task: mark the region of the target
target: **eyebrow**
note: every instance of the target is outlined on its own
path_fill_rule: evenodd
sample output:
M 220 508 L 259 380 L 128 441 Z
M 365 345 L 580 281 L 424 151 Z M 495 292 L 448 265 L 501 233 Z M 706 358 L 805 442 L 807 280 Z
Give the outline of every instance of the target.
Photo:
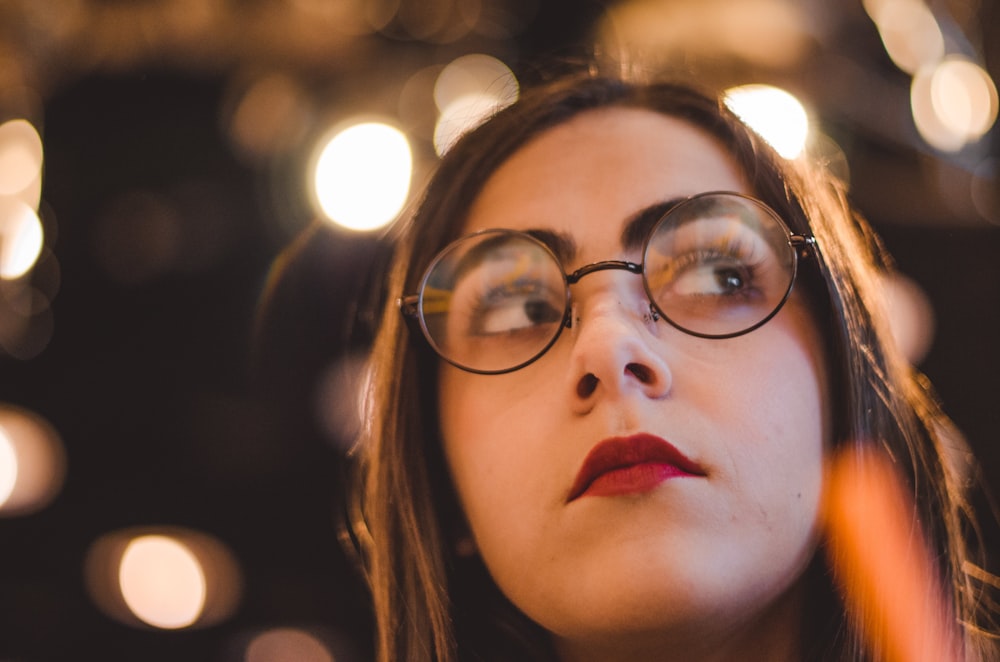
M 626 219 L 620 237 L 620 244 L 626 251 L 632 251 L 640 249 L 655 225 L 667 212 L 680 203 L 688 197 L 679 197 L 652 204 L 636 212 Z M 571 234 L 538 228 L 526 230 L 526 233 L 534 237 L 546 245 L 557 257 L 562 264 L 571 264 L 579 251 L 577 243 Z
M 688 198 L 684 197 L 679 197 L 655 203 L 640 210 L 627 219 L 622 230 L 620 241 L 623 248 L 630 251 L 637 250 L 641 248 L 654 227 L 666 213 Z

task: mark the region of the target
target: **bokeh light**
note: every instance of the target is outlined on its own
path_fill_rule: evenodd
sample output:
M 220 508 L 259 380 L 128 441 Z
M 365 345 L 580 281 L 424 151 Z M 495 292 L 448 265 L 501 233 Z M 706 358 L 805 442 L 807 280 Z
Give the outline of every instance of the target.
M 238 566 L 234 556 L 220 541 L 206 534 L 178 527 L 147 527 L 117 531 L 103 536 L 92 545 L 87 556 L 85 571 L 88 589 L 93 600 L 106 614 L 128 625 L 170 630 L 211 625 L 230 617 L 235 611 L 241 593 L 242 583 Z
M 810 136 L 807 142 L 806 149 L 811 160 L 838 178 L 845 186 L 849 186 L 851 181 L 851 169 L 846 153 L 839 143 L 832 137 L 824 132 L 812 127 L 810 131 Z
M 362 3 L 364 18 L 370 31 L 380 31 L 386 28 L 393 20 L 396 16 L 402 0 L 370 0 L 372 1 Z
M 954 152 L 959 150 L 967 144 L 963 136 L 951 130 L 939 117 L 934 106 L 932 88 L 932 70 L 918 73 L 912 80 L 910 93 L 911 111 L 915 125 L 920 135 L 926 143 L 939 150 L 949 152 Z
M 918 365 L 924 358 L 932 346 L 935 332 L 935 315 L 929 298 L 916 282 L 903 274 L 897 272 L 884 276 L 882 280 L 883 291 L 891 334 L 904 356 L 914 365 Z
M 467 35 L 475 25 L 479 18 L 481 7 L 479 0 L 403 0 L 396 17 L 396 21 L 411 38 L 433 43 L 451 43 Z
M 803 152 L 809 133 L 809 120 L 805 108 L 796 97 L 784 90 L 773 86 L 760 84 L 752 84 L 731 88 L 725 92 L 724 101 L 729 108 L 765 140 L 785 159 L 794 159 Z
M 653 0 L 622 0 L 610 3 L 603 19 L 597 26 L 597 41 L 601 52 L 610 53 L 640 54 L 644 64 L 651 61 L 668 70 L 682 64 L 707 59 L 715 61 L 736 60 L 768 68 L 796 67 L 808 51 L 810 39 L 815 38 L 817 24 L 810 25 L 812 13 L 801 3 L 767 0 L 672 2 Z
M 371 365 L 367 356 L 359 353 L 350 353 L 341 357 L 327 369 L 318 382 L 316 404 L 317 414 L 323 430 L 330 441 L 346 452 L 356 443 L 366 420 L 371 383 Z
M 235 86 L 229 91 L 231 108 L 227 125 L 230 137 L 240 154 L 255 160 L 286 152 L 303 138 L 312 107 L 305 91 L 295 78 L 278 72 L 258 77 L 244 84 L 242 88 Z
M 12 443 L 4 431 L 0 428 L 0 510 L 4 505 L 12 494 L 17 481 L 18 469 L 18 460 L 16 451 Z
M 443 110 L 456 101 L 470 94 L 484 94 L 496 99 L 502 103 L 509 104 L 516 100 L 519 93 L 519 85 L 511 69 L 499 59 L 483 54 L 470 54 L 455 59 L 440 71 L 434 84 L 434 97 L 439 110 Z
M 922 137 L 932 146 L 943 151 L 957 151 L 966 145 L 979 139 L 992 127 L 997 117 L 998 107 L 998 93 L 995 85 L 988 73 L 977 64 L 959 56 L 950 56 L 934 67 L 923 70 L 914 77 L 911 87 L 911 107 L 916 126 Z
M 909 490 L 891 459 L 874 446 L 866 447 L 859 442 L 849 444 L 832 457 L 828 467 L 822 518 L 834 576 L 844 595 L 847 611 L 866 638 L 874 659 L 893 661 L 957 662 L 965 657 L 958 653 L 961 646 L 954 627 L 957 623 L 950 611 L 942 580 L 936 571 L 934 557 L 927 546 Z
M 66 466 L 65 452 L 59 435 L 53 426 L 36 413 L 8 405 L 0 405 L 0 516 L 19 516 L 36 512 L 49 504 L 59 492 L 64 482 Z
M 9 196 L 18 198 L 31 208 L 37 210 L 40 200 L 43 153 L 42 141 L 35 127 L 28 121 L 21 119 L 15 119 L 0 124 L 0 196 Z
M 44 234 L 42 224 L 35 210 L 16 197 L 0 197 L 0 278 L 7 280 L 15 280 L 25 275 L 36 263 L 44 244 Z
M 147 535 L 135 539 L 129 543 L 122 555 L 119 573 L 119 579 L 123 597 L 127 605 L 137 617 L 149 624 L 159 628 L 172 629 L 189 626 L 197 620 L 204 608 L 206 588 L 204 573 L 198 561 L 189 549 L 176 539 L 160 535 Z
M 935 70 L 932 80 L 932 97 L 935 109 L 946 125 L 957 133 L 964 134 L 968 139 L 973 140 L 980 138 L 991 128 L 997 116 L 998 101 L 996 88 L 988 73 L 977 64 L 960 57 L 952 57 L 944 60 Z
M 896 65 L 905 72 L 912 74 L 939 61 L 944 56 L 945 50 L 944 38 L 938 23 L 930 9 L 921 0 L 885 0 L 869 8 L 869 13 L 877 27 L 887 53 Z
M 362 3 L 368 22 L 372 28 L 396 39 L 415 40 L 426 43 L 441 44 L 454 43 L 482 26 L 484 15 L 483 0 L 369 0 Z M 489 26 L 498 18 L 507 18 L 495 10 L 490 16 Z
M 248 646 L 244 658 L 244 662 L 334 662 L 334 656 L 320 640 L 303 630 L 296 628 L 275 628 L 262 633 L 253 638 Z
M 497 99 L 487 94 L 479 93 L 466 95 L 455 100 L 442 111 L 435 126 L 433 140 L 435 151 L 439 156 L 443 156 L 461 136 L 479 125 L 499 109 Z
M 405 82 L 399 89 L 399 95 L 396 114 L 401 124 L 410 135 L 428 139 L 432 136 L 439 112 L 434 96 L 434 89 L 438 76 L 443 69 L 442 65 L 433 65 L 422 68 L 411 74 Z
M 19 360 L 26 361 L 36 357 L 48 346 L 52 339 L 54 331 L 54 316 L 51 306 L 51 302 L 44 292 L 31 285 L 18 281 L 11 283 L 4 283 L 0 289 L 0 353 Z
M 494 113 L 516 101 L 519 96 L 519 83 L 508 66 L 496 58 L 480 54 L 471 54 L 456 59 L 442 69 L 434 84 L 434 100 L 440 112 L 434 131 L 434 146 L 438 155 L 442 155 L 465 133 L 477 126 Z
M 998 101 L 996 88 L 988 73 L 977 64 L 960 57 L 952 57 L 944 60 L 935 70 L 932 79 L 932 99 L 938 115 L 946 125 L 956 133 L 964 134 L 969 140 L 975 140 L 983 136 L 992 126 L 997 116 Z
M 405 204 L 409 194 L 413 165 L 413 159 L 409 142 L 402 132 L 386 123 L 366 122 L 352 125 L 336 134 L 322 146 L 314 168 L 313 182 L 315 198 L 325 216 L 340 226 L 357 231 L 367 231 L 381 228 L 395 219 Z

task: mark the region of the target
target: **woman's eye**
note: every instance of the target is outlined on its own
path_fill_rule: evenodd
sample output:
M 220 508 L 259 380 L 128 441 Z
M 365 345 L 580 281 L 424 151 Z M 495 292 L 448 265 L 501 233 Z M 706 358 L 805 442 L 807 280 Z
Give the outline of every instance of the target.
M 670 287 L 673 294 L 681 296 L 730 296 L 745 293 L 753 284 L 753 270 L 751 266 L 735 259 L 722 257 L 710 257 L 697 259 L 686 265 L 679 266 Z
M 509 289 L 505 288 L 490 293 L 479 302 L 473 315 L 469 327 L 470 335 L 488 335 L 510 333 L 560 322 L 564 313 L 554 302 L 547 299 L 533 286 Z

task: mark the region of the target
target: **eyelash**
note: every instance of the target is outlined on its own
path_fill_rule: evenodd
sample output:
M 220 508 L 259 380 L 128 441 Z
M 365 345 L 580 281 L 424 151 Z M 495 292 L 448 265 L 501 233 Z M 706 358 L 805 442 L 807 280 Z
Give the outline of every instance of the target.
M 543 295 L 546 288 L 536 281 L 528 279 L 518 279 L 510 283 L 496 286 L 483 293 L 478 293 L 473 296 L 470 306 L 471 312 L 467 319 L 481 320 L 486 313 L 493 311 L 492 302 L 500 297 L 513 294 L 527 297 L 535 295 Z M 522 286 L 529 283 L 532 287 L 526 288 Z M 541 296 L 544 301 L 549 298 Z
M 739 263 L 746 273 L 748 278 L 745 287 L 740 290 L 741 294 L 754 290 L 761 266 L 765 261 L 764 257 L 754 258 L 754 251 L 756 247 L 741 239 L 729 238 L 722 238 L 715 244 L 684 252 L 675 257 L 674 268 L 677 273 L 681 273 L 693 265 L 728 259 Z

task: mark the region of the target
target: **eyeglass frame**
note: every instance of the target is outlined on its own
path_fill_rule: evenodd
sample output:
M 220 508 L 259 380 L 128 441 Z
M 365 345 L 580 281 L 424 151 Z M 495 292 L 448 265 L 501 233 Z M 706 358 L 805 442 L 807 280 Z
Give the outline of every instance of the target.
M 742 336 L 759 328 L 778 314 L 790 296 L 798 275 L 798 261 L 820 251 L 816 236 L 794 233 L 778 212 L 765 202 L 753 196 L 737 192 L 720 190 L 704 192 L 684 198 L 666 210 L 652 227 L 643 241 L 641 253 L 644 262 L 638 263 L 625 260 L 602 260 L 584 265 L 570 273 L 565 272 L 562 262 L 548 244 L 527 232 L 506 228 L 489 228 L 462 235 L 440 249 L 422 273 L 416 293 L 399 297 L 394 301 L 409 326 L 417 325 L 424 340 L 440 359 L 466 372 L 484 375 L 499 375 L 517 371 L 533 363 L 545 355 L 560 337 L 564 329 L 572 328 L 572 294 L 569 288 L 590 273 L 607 270 L 623 270 L 641 277 L 645 294 L 649 302 L 650 319 L 654 322 L 662 319 L 675 328 L 690 336 L 714 340 L 719 340 Z M 681 326 L 660 309 L 650 291 L 644 268 L 645 259 L 650 241 L 665 218 L 679 207 L 698 199 L 717 195 L 735 197 L 750 201 L 768 213 L 785 233 L 787 244 L 792 251 L 792 271 L 787 288 L 780 300 L 769 314 L 745 329 L 725 334 L 712 334 L 697 332 Z M 521 236 L 538 245 L 552 258 L 564 280 L 566 305 L 562 321 L 551 339 L 530 358 L 512 367 L 495 370 L 478 369 L 463 365 L 443 354 L 429 332 L 420 304 L 430 276 L 438 264 L 455 244 L 489 233 L 504 233 Z

